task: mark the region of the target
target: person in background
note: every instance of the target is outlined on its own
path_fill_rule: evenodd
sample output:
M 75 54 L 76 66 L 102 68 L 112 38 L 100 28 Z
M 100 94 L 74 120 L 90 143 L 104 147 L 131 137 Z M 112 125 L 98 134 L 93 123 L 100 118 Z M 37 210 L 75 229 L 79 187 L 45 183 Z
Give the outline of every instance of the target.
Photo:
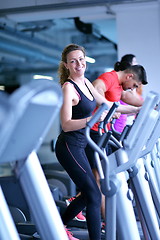
M 121 61 L 119 62 L 127 62 L 131 64 L 132 65 L 138 65 L 138 63 L 135 55 L 133 54 L 127 54 L 121 57 Z
M 101 216 L 100 212 L 101 202 L 101 193 L 94 176 L 85 152 L 87 141 L 85 134 L 86 123 L 91 119 L 93 111 L 97 105 L 99 106 L 103 103 L 108 103 L 104 97 L 97 91 L 89 80 L 85 76 L 86 64 L 84 48 L 75 44 L 71 44 L 66 46 L 62 53 L 62 59 L 59 68 L 60 83 L 62 87 L 63 95 L 63 102 L 60 115 L 62 130 L 57 140 L 55 148 L 56 157 L 81 192 L 81 194 L 70 203 L 62 217 L 62 220 L 65 226 L 71 220 L 81 211 L 86 207 L 86 219 L 90 240 L 101 240 Z M 70 240 L 77 240 L 67 229 L 66 231 Z M 98 121 L 102 121 L 106 115 L 107 112 L 103 112 Z
M 122 100 L 128 104 L 126 105 L 119 104 L 121 105 L 116 109 L 122 114 L 136 114 L 139 112 L 141 104 L 140 104 L 138 99 L 131 96 L 133 95 L 126 90 L 132 91 L 142 85 L 147 85 L 147 78 L 145 69 L 140 65 L 131 65 L 126 62 L 122 61 L 123 62 L 116 62 L 114 68 L 115 70 L 101 74 L 96 80 L 92 82 L 93 85 L 102 96 L 104 96 L 109 103 L 108 104 Z M 86 153 L 97 183 L 100 188 L 99 174 L 97 169 L 96 162 L 94 156 L 94 152 L 88 144 L 86 148 Z M 99 123 L 96 123 L 91 130 L 90 135 L 97 144 L 99 138 L 98 127 Z M 101 208 L 102 214 L 103 219 L 105 219 L 105 198 L 102 193 L 102 204 Z M 108 151 L 106 154 L 110 154 Z
M 123 132 L 124 128 L 126 125 L 127 124 L 131 125 L 133 121 L 135 115 L 133 114 L 130 115 L 122 114 L 121 115 L 118 119 L 117 118 L 114 124 L 114 128 L 118 133 L 121 133 Z M 137 100 L 137 106 L 142 106 L 143 102 L 143 98 L 139 96 L 142 95 L 142 85 L 141 85 L 137 88 L 132 90 L 127 93 L 129 98 L 130 97 L 133 98 Z M 120 62 L 125 62 L 126 64 L 133 65 L 137 65 L 138 63 L 135 55 L 133 54 L 126 54 L 121 58 Z M 120 99 L 120 104 L 125 105 L 127 105 L 128 104 L 121 100 Z M 141 91 L 141 94 L 138 94 L 138 91 Z M 122 97 L 125 101 L 125 98 L 123 98 L 123 94 L 122 92 Z M 118 138 L 120 135 L 120 134 L 116 137 Z M 116 70 L 115 67 L 114 70 Z

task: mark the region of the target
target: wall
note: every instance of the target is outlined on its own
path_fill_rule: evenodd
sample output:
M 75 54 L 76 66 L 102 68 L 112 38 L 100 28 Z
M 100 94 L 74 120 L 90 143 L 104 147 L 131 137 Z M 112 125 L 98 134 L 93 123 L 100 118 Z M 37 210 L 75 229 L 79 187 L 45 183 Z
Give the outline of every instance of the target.
M 144 66 L 147 72 L 148 80 L 149 84 L 144 87 L 144 97 L 151 90 L 158 92 L 160 92 L 159 76 L 160 60 L 160 2 L 155 3 L 145 3 L 145 5 L 141 4 L 141 5 L 136 4 L 126 5 L 120 5 L 115 7 L 116 14 L 117 26 L 118 48 L 118 52 L 119 60 L 122 55 L 129 53 L 136 54 L 138 62 Z

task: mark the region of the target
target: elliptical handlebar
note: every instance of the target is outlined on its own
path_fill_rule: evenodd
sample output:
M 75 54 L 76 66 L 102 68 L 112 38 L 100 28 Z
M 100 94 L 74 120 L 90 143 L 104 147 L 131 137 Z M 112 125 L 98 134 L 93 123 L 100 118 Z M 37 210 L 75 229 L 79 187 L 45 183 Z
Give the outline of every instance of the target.
M 116 110 L 119 105 L 119 102 L 114 102 L 112 106 L 109 110 L 104 120 L 105 121 L 100 122 L 98 128 L 99 134 L 102 135 L 102 130 L 103 128 L 106 133 L 108 132 L 107 127 L 107 123 L 108 123 L 110 122 L 112 117 Z
M 108 109 L 108 108 L 107 104 L 103 103 L 102 104 L 95 113 L 92 117 L 89 122 L 88 121 L 86 125 L 91 128 L 93 127 L 93 126 L 98 120 L 100 116 L 103 112 L 104 111 Z
M 93 149 L 94 151 L 98 152 L 100 156 L 104 159 L 105 157 L 104 153 L 100 148 L 92 139 L 90 136 L 90 130 L 93 126 L 98 120 L 100 116 L 103 112 L 104 111 L 108 109 L 108 108 L 107 104 L 103 103 L 98 109 L 92 117 L 89 122 L 86 123 L 85 133 L 87 140 L 89 144 Z
M 128 157 L 128 160 L 119 166 L 115 169 L 114 173 L 119 173 L 127 170 L 134 166 L 137 160 L 141 155 L 144 151 L 143 149 L 145 149 L 148 142 L 151 137 L 152 139 L 154 129 L 156 126 L 160 113 L 159 103 L 160 101 L 160 97 L 159 93 L 154 92 L 150 91 L 146 98 L 144 103 L 127 137 L 127 138 L 124 139 L 124 145 L 123 147 Z
M 104 120 L 104 125 L 105 125 L 110 122 L 111 119 L 116 110 L 120 104 L 118 103 L 120 102 L 114 102 L 112 106 L 109 110 L 109 111 L 106 116 Z
M 91 119 L 86 125 L 86 127 L 85 132 L 88 143 L 93 149 L 96 153 L 98 153 L 102 160 L 103 159 L 105 161 L 106 167 L 106 187 L 108 191 L 110 190 L 109 177 L 109 164 L 108 159 L 105 152 L 91 139 L 90 134 L 90 130 L 92 127 L 98 120 L 103 111 L 108 109 L 108 107 L 104 102 L 95 113 Z M 104 121 L 102 122 L 104 126 L 104 122 L 107 123 L 113 115 L 116 109 L 119 105 L 116 103 L 114 103 L 107 114 Z M 101 179 L 104 179 L 104 176 L 101 164 L 100 165 L 100 161 L 99 163 L 97 163 L 100 176 Z

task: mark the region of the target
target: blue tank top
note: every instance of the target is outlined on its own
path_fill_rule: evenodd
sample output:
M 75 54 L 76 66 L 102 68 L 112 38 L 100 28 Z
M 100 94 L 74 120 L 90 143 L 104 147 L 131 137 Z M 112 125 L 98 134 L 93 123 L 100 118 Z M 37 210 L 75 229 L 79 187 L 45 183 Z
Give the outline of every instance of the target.
M 78 85 L 71 80 L 67 80 L 67 82 L 69 82 L 73 84 L 77 92 L 79 93 L 80 99 L 78 104 L 74 106 L 72 106 L 72 119 L 81 119 L 86 118 L 92 115 L 92 113 L 96 106 L 96 102 L 94 98 L 94 96 L 93 99 L 93 100 L 88 99 L 83 93 L 78 86 Z M 85 128 L 83 128 L 75 131 L 65 132 L 64 133 L 63 129 L 59 137 L 65 139 L 65 141 L 74 145 L 85 147 L 87 143 L 86 141 L 85 132 Z M 92 94 L 86 83 L 85 84 L 92 96 Z

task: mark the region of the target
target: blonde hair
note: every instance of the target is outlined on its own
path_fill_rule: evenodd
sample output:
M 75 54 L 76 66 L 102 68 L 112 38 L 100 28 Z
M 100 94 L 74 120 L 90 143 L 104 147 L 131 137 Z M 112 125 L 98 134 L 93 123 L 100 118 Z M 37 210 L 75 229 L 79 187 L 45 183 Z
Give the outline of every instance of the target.
M 63 51 L 61 57 L 61 62 L 60 62 L 58 70 L 59 78 L 60 79 L 59 82 L 61 85 L 61 87 L 68 78 L 69 76 L 69 71 L 64 65 L 64 63 L 67 63 L 67 55 L 71 52 L 77 50 L 81 50 L 83 52 L 84 56 L 86 56 L 85 49 L 83 47 L 76 44 L 70 44 L 66 46 Z

